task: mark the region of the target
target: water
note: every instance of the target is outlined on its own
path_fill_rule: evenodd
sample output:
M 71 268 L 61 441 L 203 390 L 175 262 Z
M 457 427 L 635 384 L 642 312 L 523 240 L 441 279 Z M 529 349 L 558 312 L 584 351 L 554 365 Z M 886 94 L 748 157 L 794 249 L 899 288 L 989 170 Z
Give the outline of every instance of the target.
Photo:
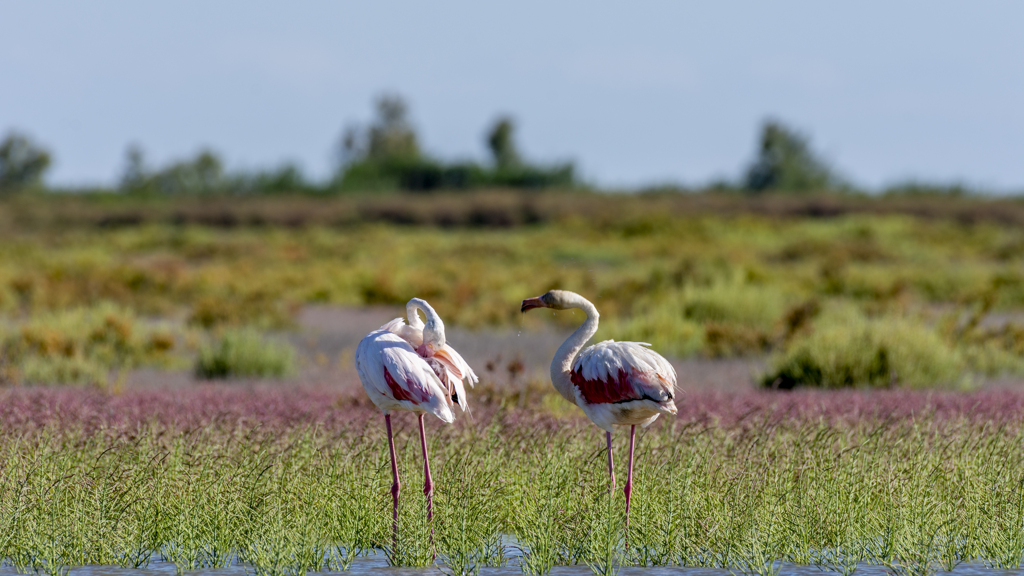
M 403 576 L 440 576 L 445 573 L 441 565 L 425 568 L 389 568 L 382 553 L 374 556 L 357 558 L 353 561 L 350 573 L 354 575 Z M 146 569 L 131 569 L 114 566 L 85 566 L 75 567 L 70 570 L 70 576 L 174 576 L 176 572 L 174 564 L 168 562 L 154 561 Z M 707 576 L 732 576 L 731 571 L 720 569 L 668 567 L 625 567 L 618 573 L 624 576 L 660 576 L 664 575 Z M 1024 575 L 1024 570 L 1007 570 L 991 569 L 980 563 L 962 564 L 951 572 L 937 571 L 935 576 L 995 576 Z M 254 574 L 252 566 L 233 565 L 222 569 L 206 569 L 185 573 L 197 576 L 250 576 Z M 816 567 L 783 563 L 779 576 L 823 576 L 830 574 Z M 574 566 L 559 566 L 552 569 L 551 576 L 587 576 L 593 574 L 586 565 Z M 522 576 L 519 565 L 511 564 L 501 568 L 481 568 L 481 576 Z M 887 576 L 891 573 L 883 566 L 862 564 L 856 572 L 855 576 Z M 0 576 L 15 576 L 19 574 L 13 567 L 3 565 L 0 569 Z M 344 573 L 332 572 L 323 574 L 339 575 Z M 320 573 L 310 573 L 306 576 L 312 576 Z

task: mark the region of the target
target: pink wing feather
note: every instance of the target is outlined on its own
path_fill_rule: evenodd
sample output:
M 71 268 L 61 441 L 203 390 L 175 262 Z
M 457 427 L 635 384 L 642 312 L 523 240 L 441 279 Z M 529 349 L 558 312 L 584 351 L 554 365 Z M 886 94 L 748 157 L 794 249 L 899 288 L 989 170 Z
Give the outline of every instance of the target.
M 676 382 L 676 373 L 666 359 L 648 348 L 649 344 L 633 342 L 617 342 L 610 340 L 593 345 L 582 351 L 574 361 L 570 377 L 574 385 L 578 388 L 583 399 L 589 404 L 617 403 L 638 400 L 650 400 L 660 404 L 673 402 Z
M 464 383 L 468 383 L 472 388 L 478 381 L 478 377 L 459 353 L 447 343 L 431 357 L 424 356 L 421 352 L 421 346 L 423 342 L 423 335 L 421 327 L 406 324 L 402 318 L 397 318 L 382 326 L 380 330 L 387 330 L 399 336 L 410 344 L 416 353 L 428 363 L 450 394 L 464 412 L 468 408 Z
M 364 387 L 374 404 L 386 412 L 397 409 L 431 413 L 446 422 L 454 422 L 454 415 L 449 406 L 447 390 L 431 366 L 419 355 L 406 340 L 385 327 L 372 332 L 361 340 L 356 350 L 356 368 Z

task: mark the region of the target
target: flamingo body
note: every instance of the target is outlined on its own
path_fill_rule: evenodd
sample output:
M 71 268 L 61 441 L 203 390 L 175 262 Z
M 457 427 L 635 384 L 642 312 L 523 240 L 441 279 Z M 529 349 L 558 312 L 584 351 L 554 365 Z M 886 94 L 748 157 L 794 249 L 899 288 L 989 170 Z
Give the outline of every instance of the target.
M 660 414 L 676 414 L 673 392 L 676 381 L 676 373 L 666 359 L 648 348 L 649 344 L 634 342 L 617 342 L 609 339 L 582 350 L 573 361 L 569 377 L 575 392 L 573 400 L 596 425 L 607 431 L 611 431 L 613 425 L 639 425 L 646 427 L 655 421 Z
M 394 410 L 403 410 L 418 413 L 431 413 L 447 423 L 453 422 L 455 417 L 450 407 L 450 397 L 445 392 L 445 387 L 432 368 L 405 339 L 391 331 L 386 326 L 372 332 L 361 340 L 356 351 L 356 368 L 365 389 L 372 402 L 386 414 Z
M 384 413 L 393 475 L 392 495 L 393 503 L 393 546 L 398 546 L 398 503 L 401 490 L 390 415 L 392 410 L 402 410 L 417 413 L 424 464 L 424 493 L 427 499 L 427 521 L 432 520 L 432 484 L 423 415 L 429 412 L 448 424 L 456 419 L 452 407 L 457 404 L 464 412 L 468 409 L 464 382 L 474 385 L 478 381 L 477 376 L 461 356 L 445 341 L 444 326 L 440 318 L 426 301 L 414 297 L 407 304 L 408 324 L 397 318 L 370 333 L 359 342 L 355 356 L 356 368 L 363 386 L 371 400 Z M 419 310 L 427 316 L 426 324 L 419 316 Z
M 424 331 L 422 322 L 406 324 L 399 317 L 380 327 L 399 336 L 408 343 L 433 371 L 450 397 L 465 412 L 468 408 L 464 383 L 469 383 L 471 387 L 478 382 L 478 377 L 472 369 L 459 353 L 446 342 L 438 348 L 430 348 L 424 344 Z M 413 314 L 413 318 L 419 320 L 418 316 Z
M 598 330 L 599 313 L 593 304 L 578 294 L 562 290 L 552 290 L 541 296 L 522 301 L 521 311 L 544 307 L 559 310 L 578 308 L 586 313 L 586 321 L 558 348 L 551 365 L 551 379 L 556 390 L 565 398 L 578 405 L 595 424 L 606 431 L 609 477 L 614 488 L 615 482 L 612 442 L 613 425 L 630 425 L 630 438 L 627 482 L 624 488 L 627 528 L 632 490 L 633 457 L 636 425 L 649 426 L 662 414 L 677 414 L 674 401 L 675 371 L 665 358 L 650 349 L 647 343 L 604 341 L 584 349 L 582 348 Z

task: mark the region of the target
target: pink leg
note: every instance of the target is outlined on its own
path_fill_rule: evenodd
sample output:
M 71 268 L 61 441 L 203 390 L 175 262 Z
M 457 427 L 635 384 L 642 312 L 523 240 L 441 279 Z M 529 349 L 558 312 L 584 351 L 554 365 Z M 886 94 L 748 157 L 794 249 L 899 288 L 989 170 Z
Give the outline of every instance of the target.
M 424 473 L 425 477 L 423 490 L 427 500 L 427 517 L 428 521 L 432 520 L 432 503 L 433 485 L 430 471 L 428 454 L 425 436 L 424 421 L 424 414 L 419 414 L 419 424 L 421 443 L 424 459 Z
M 385 414 L 385 419 L 388 437 L 393 477 L 393 483 L 391 491 L 393 499 L 393 544 L 396 550 L 397 548 L 398 528 L 397 524 L 398 508 L 398 502 L 401 486 L 398 473 L 396 453 L 394 445 L 391 422 L 389 414 Z
M 424 419 L 424 414 L 419 414 L 418 418 L 419 424 L 421 443 L 424 459 L 424 473 L 425 477 L 423 490 L 427 500 L 427 519 L 429 525 L 432 520 L 432 505 L 433 485 L 430 471 L 428 454 L 425 436 Z M 430 531 L 431 548 L 433 551 L 433 528 L 431 524 Z
M 629 454 L 627 480 L 624 490 L 625 498 L 625 545 L 628 551 L 628 526 L 630 503 L 630 499 L 632 491 L 632 485 L 635 437 L 635 425 L 632 425 L 630 435 Z
M 606 432 L 607 445 L 608 457 L 608 466 L 611 482 L 612 489 L 615 487 L 615 479 L 613 462 L 612 439 L 612 432 Z
M 633 465 L 634 457 L 635 431 L 635 425 L 632 425 L 631 428 L 629 450 L 629 454 L 627 480 L 624 490 L 626 505 L 625 512 L 628 520 L 628 516 L 630 504 L 630 498 L 632 490 Z

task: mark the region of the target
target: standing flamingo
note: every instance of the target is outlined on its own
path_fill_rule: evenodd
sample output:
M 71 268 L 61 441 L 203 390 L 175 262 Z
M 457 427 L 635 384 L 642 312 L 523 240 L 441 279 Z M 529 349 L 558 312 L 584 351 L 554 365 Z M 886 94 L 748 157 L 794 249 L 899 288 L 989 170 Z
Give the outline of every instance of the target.
M 613 488 L 615 484 L 612 449 L 612 425 L 630 425 L 629 463 L 625 492 L 627 523 L 632 489 L 633 459 L 636 424 L 647 427 L 661 414 L 672 415 L 678 413 L 674 403 L 675 371 L 665 358 L 649 349 L 647 343 L 604 341 L 579 351 L 598 329 L 599 313 L 593 304 L 576 293 L 562 290 L 552 290 L 541 296 L 522 300 L 521 311 L 542 307 L 560 310 L 577 308 L 585 312 L 587 319 L 558 349 L 551 364 L 552 384 L 563 397 L 579 406 L 596 425 L 606 431 L 609 472 Z
M 479 379 L 461 356 L 446 342 L 443 322 L 431 306 L 423 299 L 413 298 L 407 304 L 408 325 L 399 317 L 361 339 L 356 351 L 355 364 L 361 381 L 372 402 L 384 412 L 393 476 L 392 494 L 393 500 L 393 539 L 397 547 L 397 519 L 400 484 L 390 416 L 391 410 L 403 410 L 417 413 L 424 461 L 424 493 L 427 499 L 427 521 L 432 520 L 432 500 L 433 488 L 424 428 L 424 414 L 429 412 L 448 424 L 454 421 L 453 403 L 459 405 L 462 411 L 467 411 L 467 404 L 464 381 L 473 386 Z M 425 325 L 416 311 L 422 311 L 427 319 Z

